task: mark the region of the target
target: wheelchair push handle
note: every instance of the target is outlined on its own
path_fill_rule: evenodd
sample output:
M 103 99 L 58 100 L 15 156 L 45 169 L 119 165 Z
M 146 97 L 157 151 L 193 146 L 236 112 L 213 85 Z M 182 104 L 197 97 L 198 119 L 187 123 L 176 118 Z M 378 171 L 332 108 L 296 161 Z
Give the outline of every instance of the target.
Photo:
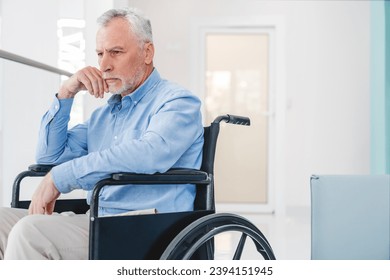
M 213 122 L 214 123 L 221 123 L 219 122 L 224 121 L 227 123 L 249 126 L 250 124 L 250 119 L 247 117 L 240 116 L 227 114 L 226 115 L 222 115 L 217 117 Z

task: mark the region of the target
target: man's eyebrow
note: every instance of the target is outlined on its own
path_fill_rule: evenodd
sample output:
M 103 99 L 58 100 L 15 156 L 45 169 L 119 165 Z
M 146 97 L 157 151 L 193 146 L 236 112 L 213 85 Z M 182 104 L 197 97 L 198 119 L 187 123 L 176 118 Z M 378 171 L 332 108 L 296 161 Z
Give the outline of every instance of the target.
M 115 46 L 113 47 L 108 49 L 104 49 L 109 52 L 111 51 L 118 50 L 124 50 L 124 48 L 120 46 Z M 101 49 L 96 49 L 96 52 L 101 52 Z

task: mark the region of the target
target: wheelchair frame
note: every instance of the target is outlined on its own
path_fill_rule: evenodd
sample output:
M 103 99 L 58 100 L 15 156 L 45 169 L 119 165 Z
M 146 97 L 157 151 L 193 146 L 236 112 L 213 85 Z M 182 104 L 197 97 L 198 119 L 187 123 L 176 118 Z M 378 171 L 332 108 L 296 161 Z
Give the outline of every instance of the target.
M 55 206 L 55 212 L 70 211 L 77 213 L 84 213 L 90 208 L 89 259 L 214 259 L 214 247 L 213 238 L 218 234 L 229 231 L 237 231 L 242 233 L 240 240 L 233 259 L 240 259 L 247 237 L 251 238 L 260 254 L 266 259 L 276 259 L 273 251 L 266 238 L 257 227 L 247 220 L 237 215 L 229 214 L 215 214 L 214 189 L 214 161 L 217 141 L 221 121 L 228 123 L 243 125 L 250 125 L 249 118 L 231 115 L 218 116 L 209 126 L 204 128 L 204 139 L 203 156 L 201 170 L 185 169 L 172 169 L 164 173 L 148 174 L 124 173 L 116 173 L 96 183 L 92 193 L 91 206 L 87 205 L 85 199 L 58 199 Z M 116 185 L 128 185 L 131 184 L 195 184 L 197 189 L 194 207 L 194 211 L 135 216 L 121 216 L 99 217 L 98 212 L 100 191 L 105 187 Z M 36 177 L 46 175 L 54 165 L 42 165 L 36 164 L 28 167 L 30 169 L 19 174 L 14 181 L 11 207 L 28 209 L 29 201 L 20 201 L 19 198 L 21 181 L 26 177 Z M 125 242 L 130 236 L 131 242 Z

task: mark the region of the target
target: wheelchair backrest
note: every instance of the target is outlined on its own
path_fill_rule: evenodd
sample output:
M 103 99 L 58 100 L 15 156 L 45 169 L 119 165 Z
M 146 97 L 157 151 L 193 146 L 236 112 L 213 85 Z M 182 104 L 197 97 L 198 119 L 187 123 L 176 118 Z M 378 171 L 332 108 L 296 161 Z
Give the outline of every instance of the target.
M 217 140 L 219 132 L 219 123 L 209 125 L 211 126 L 204 127 L 204 139 L 203 154 L 201 170 L 209 174 L 210 180 L 210 184 L 206 186 L 204 185 L 197 185 L 195 202 L 194 203 L 194 210 L 215 210 L 214 193 L 214 180 L 213 176 L 214 170 L 214 163 L 216 147 Z
M 204 137 L 203 156 L 202 160 L 201 171 L 207 172 L 211 180 L 210 184 L 206 186 L 202 185 L 197 185 L 197 192 L 194 207 L 195 210 L 215 210 L 214 191 L 214 164 L 216 149 L 217 141 L 220 129 L 220 122 L 223 121 L 232 124 L 250 126 L 250 119 L 247 117 L 238 116 L 234 115 L 221 115 L 216 118 L 210 125 L 211 126 L 204 127 Z
M 204 139 L 203 154 L 201 170 L 206 172 L 210 174 L 214 174 L 214 163 L 216 148 L 217 140 L 219 132 L 220 126 L 219 128 L 219 123 L 212 123 L 210 126 L 204 127 Z

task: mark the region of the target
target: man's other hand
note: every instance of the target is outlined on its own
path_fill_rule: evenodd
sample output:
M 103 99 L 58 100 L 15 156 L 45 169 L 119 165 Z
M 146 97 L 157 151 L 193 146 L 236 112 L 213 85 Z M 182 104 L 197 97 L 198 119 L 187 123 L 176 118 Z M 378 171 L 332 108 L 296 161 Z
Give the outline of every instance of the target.
M 43 179 L 33 195 L 29 209 L 29 214 L 44 214 L 51 215 L 54 210 L 55 203 L 60 194 L 60 193 L 53 182 L 50 171 Z

